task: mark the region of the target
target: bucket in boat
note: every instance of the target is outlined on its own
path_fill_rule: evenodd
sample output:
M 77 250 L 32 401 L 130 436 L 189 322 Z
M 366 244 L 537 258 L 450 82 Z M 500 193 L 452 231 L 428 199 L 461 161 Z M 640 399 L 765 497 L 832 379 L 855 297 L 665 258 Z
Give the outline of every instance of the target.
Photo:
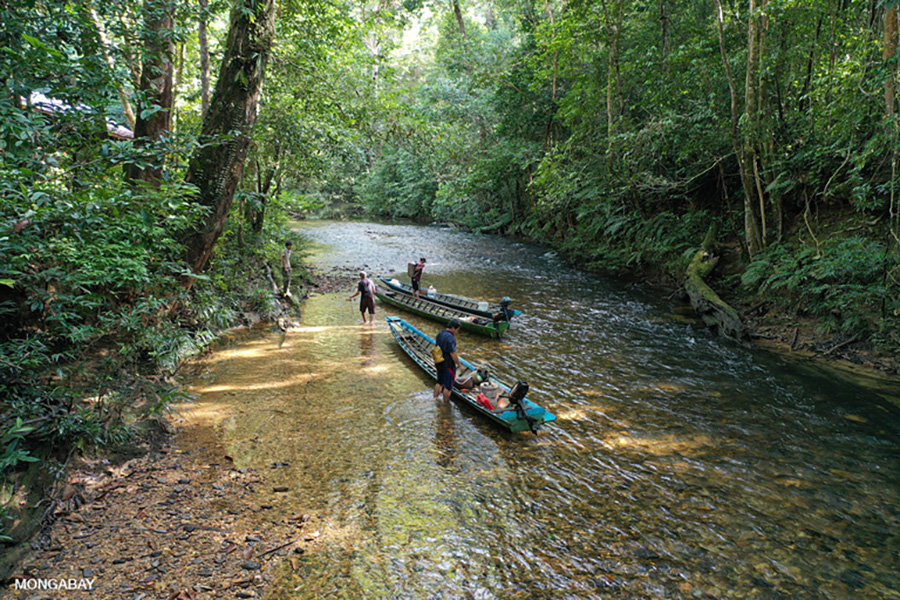
M 488 309 L 488 302 L 484 301 L 479 301 L 477 304 L 477 310 L 482 311 L 487 311 Z
M 498 385 L 490 383 L 481 383 L 479 387 L 480 392 L 486 396 L 491 402 L 491 403 L 496 405 L 496 401 L 500 394 L 500 388 Z

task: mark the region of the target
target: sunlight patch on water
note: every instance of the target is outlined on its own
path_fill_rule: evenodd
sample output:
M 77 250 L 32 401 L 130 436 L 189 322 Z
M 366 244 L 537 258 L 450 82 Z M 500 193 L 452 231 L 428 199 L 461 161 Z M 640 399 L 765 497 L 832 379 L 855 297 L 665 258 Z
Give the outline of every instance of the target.
M 709 436 L 697 435 L 688 440 L 675 436 L 662 436 L 651 438 L 633 436 L 626 432 L 612 433 L 603 440 L 609 448 L 618 450 L 627 449 L 655 456 L 683 455 L 687 456 L 708 451 L 713 445 L 713 441 Z

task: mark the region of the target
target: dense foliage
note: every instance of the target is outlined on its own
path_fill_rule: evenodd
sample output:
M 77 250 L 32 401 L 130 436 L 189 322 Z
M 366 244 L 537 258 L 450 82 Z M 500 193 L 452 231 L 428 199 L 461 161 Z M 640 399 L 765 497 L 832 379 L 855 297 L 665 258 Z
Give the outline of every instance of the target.
M 5 477 L 41 456 L 44 467 L 58 476 L 71 452 L 131 440 L 136 428 L 184 394 L 169 378 L 184 358 L 206 348 L 219 330 L 243 322 L 250 311 L 272 319 L 277 311 L 262 263 L 276 261 L 286 233 L 286 204 L 275 199 L 267 218 L 250 229 L 242 219 L 228 220 L 210 265 L 204 273 L 191 273 L 185 258 L 185 236 L 208 212 L 195 201 L 198 189 L 182 181 L 191 155 L 197 151 L 201 117 L 195 81 L 177 55 L 148 50 L 147 40 L 170 39 L 187 49 L 197 45 L 187 32 L 198 15 L 188 4 L 170 2 L 88 5 L 52 0 L 0 4 L 0 85 L 0 327 L 0 515 L 4 517 L 14 489 Z M 155 64 L 178 66 L 182 93 L 177 119 L 150 138 L 129 139 L 126 115 L 133 111 L 139 123 L 164 110 L 141 87 L 140 69 L 156 69 Z M 224 41 L 227 6 L 212 6 L 207 16 L 212 16 L 219 47 Z M 154 16 L 171 9 L 177 18 L 162 30 Z

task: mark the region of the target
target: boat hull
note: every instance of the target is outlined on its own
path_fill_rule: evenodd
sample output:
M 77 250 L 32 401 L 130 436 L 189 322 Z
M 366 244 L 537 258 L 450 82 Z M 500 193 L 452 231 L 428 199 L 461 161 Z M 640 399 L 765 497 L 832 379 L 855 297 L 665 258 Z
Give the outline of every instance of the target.
M 408 295 L 386 290 L 376 285 L 376 297 L 383 302 L 421 316 L 435 320 L 445 325 L 454 317 L 460 321 L 462 329 L 481 335 L 497 339 L 501 338 L 503 334 L 509 327 L 509 321 L 494 321 L 488 318 L 470 314 L 431 302 L 424 298 L 418 298 Z
M 453 388 L 452 395 L 455 399 L 467 405 L 496 424 L 512 432 L 536 431 L 539 426 L 557 418 L 551 412 L 526 399 L 523 402 L 525 418 L 519 411 L 511 407 L 501 410 L 490 410 L 476 401 L 476 394 Z M 388 316 L 386 319 L 392 333 L 402 349 L 432 378 L 437 379 L 437 372 L 430 351 L 435 344 L 435 340 L 399 317 Z M 503 394 L 509 394 L 510 386 L 490 376 L 489 382 L 500 387 Z M 464 360 L 460 361 L 469 370 L 477 368 Z
M 504 314 L 503 308 L 497 303 L 488 304 L 486 308 L 481 308 L 479 304 L 486 304 L 470 298 L 437 292 L 426 296 L 424 290 L 422 296 L 438 304 L 484 317 L 492 318 L 496 314 Z M 397 292 L 411 296 L 413 292 L 412 286 L 399 280 L 385 277 L 378 277 L 382 284 Z M 506 308 L 505 313 L 509 318 L 522 314 L 521 311 Z

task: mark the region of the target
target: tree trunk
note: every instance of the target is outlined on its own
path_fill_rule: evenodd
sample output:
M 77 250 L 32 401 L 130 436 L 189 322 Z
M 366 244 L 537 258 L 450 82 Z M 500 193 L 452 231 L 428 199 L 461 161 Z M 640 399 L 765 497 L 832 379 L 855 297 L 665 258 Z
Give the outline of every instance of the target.
M 553 71 L 551 87 L 551 99 L 554 105 L 556 104 L 557 92 L 558 68 L 558 50 L 554 48 L 553 61 Z M 545 130 L 545 151 L 549 152 L 552 145 L 553 124 L 555 115 L 555 110 L 550 110 Z M 551 41 L 555 39 L 555 24 L 553 12 L 548 0 L 545 0 L 545 8 L 548 18 L 550 26 Z
M 467 32 L 462 12 L 461 7 L 458 0 L 452 0 L 452 4 L 459 29 L 464 38 L 468 37 L 467 36 Z
M 601 3 L 606 23 L 608 51 L 607 62 L 607 95 L 606 99 L 608 127 L 608 166 L 612 167 L 616 153 L 616 137 L 620 131 L 624 102 L 619 56 L 621 31 L 623 16 L 623 8 L 621 0 L 612 0 L 612 15 L 607 2 L 603 0 Z
M 134 133 L 135 146 L 141 147 L 162 139 L 170 132 L 172 111 L 174 100 L 173 86 L 174 64 L 174 17 L 175 5 L 172 0 L 144 0 L 144 27 L 143 54 Z M 161 157 L 154 157 L 156 164 L 149 166 L 129 165 L 127 176 L 130 180 L 141 181 L 157 186 L 161 183 L 163 167 Z
M 887 74 L 885 80 L 885 116 L 891 117 L 897 114 L 896 98 L 897 66 L 895 61 L 898 45 L 898 10 L 895 3 L 892 7 L 885 9 L 884 18 L 884 45 L 883 56 L 887 66 Z
M 209 107 L 210 81 L 210 59 L 208 43 L 207 25 L 208 19 L 208 0 L 199 0 L 200 7 L 198 29 L 198 40 L 200 59 L 201 95 L 201 116 L 205 117 Z
M 660 27 L 661 47 L 662 51 L 661 62 L 663 66 L 663 71 L 668 73 L 668 59 L 670 54 L 668 28 L 669 23 L 668 8 L 668 0 L 660 0 Z
M 109 51 L 111 44 L 105 29 L 95 9 L 91 6 L 88 12 L 88 18 L 95 26 L 101 44 L 104 57 L 110 69 L 110 74 L 115 73 L 115 62 Z M 124 114 L 128 127 L 134 128 L 136 119 L 129 100 L 125 87 L 117 78 L 115 84 L 116 90 L 122 104 Z
M 747 135 L 741 136 L 738 125 L 739 121 L 738 98 L 726 50 L 724 35 L 724 12 L 720 0 L 714 0 L 717 8 L 717 25 L 721 56 L 729 87 L 731 116 L 731 141 L 738 163 L 744 194 L 744 218 L 745 240 L 750 256 L 754 256 L 762 249 L 762 239 L 756 209 L 757 190 L 755 173 L 756 152 Z M 745 104 L 751 101 L 755 105 L 758 100 L 756 89 L 756 77 L 751 75 L 751 62 L 753 73 L 757 70 L 756 26 L 752 25 L 750 39 L 755 41 L 747 45 L 753 47 L 753 61 L 748 55 L 747 84 L 755 89 L 752 93 L 748 90 L 745 95 Z M 751 0 L 751 8 L 755 9 L 756 4 L 755 0 Z M 753 109 L 745 106 L 744 114 Z
M 275 0 L 239 0 L 232 11 L 228 37 L 220 71 L 201 133 L 201 147 L 192 158 L 185 181 L 195 185 L 199 191 L 199 202 L 211 210 L 186 241 L 188 266 L 197 274 L 206 267 L 216 242 L 224 229 L 236 188 L 241 178 L 250 141 L 250 130 L 255 122 L 259 97 L 274 36 Z
M 749 125 L 748 129 L 743 135 L 743 156 L 746 172 L 742 177 L 746 176 L 745 189 L 745 235 L 749 253 L 751 257 L 757 254 L 765 244 L 765 200 L 760 179 L 760 139 L 762 135 L 762 84 L 760 63 L 764 45 L 765 27 L 763 11 L 767 0 L 750 0 L 749 7 L 748 39 L 744 113 Z
M 740 316 L 732 307 L 722 300 L 714 290 L 705 282 L 705 278 L 710 274 L 718 262 L 718 258 L 713 256 L 713 245 L 717 229 L 713 223 L 710 228 L 700 250 L 695 255 L 686 272 L 685 288 L 693 308 L 708 327 L 714 329 L 721 335 L 743 342 L 749 341 L 750 335 Z

